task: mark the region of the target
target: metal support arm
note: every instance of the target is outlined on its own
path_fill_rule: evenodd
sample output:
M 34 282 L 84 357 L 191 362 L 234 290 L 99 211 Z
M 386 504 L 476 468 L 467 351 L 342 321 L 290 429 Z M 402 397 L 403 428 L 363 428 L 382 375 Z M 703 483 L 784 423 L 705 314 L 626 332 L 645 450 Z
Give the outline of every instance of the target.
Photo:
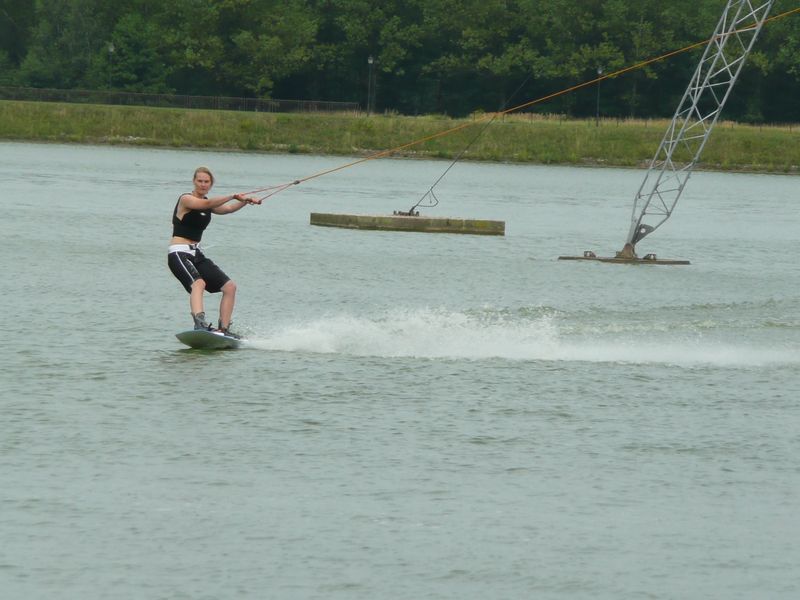
M 672 214 L 691 173 L 701 154 L 749 54 L 772 7 L 774 0 L 759 2 L 748 0 L 728 0 L 713 37 L 709 42 L 661 143 L 651 163 L 634 201 L 630 229 L 624 249 L 619 255 L 633 257 L 636 243 L 662 225 Z

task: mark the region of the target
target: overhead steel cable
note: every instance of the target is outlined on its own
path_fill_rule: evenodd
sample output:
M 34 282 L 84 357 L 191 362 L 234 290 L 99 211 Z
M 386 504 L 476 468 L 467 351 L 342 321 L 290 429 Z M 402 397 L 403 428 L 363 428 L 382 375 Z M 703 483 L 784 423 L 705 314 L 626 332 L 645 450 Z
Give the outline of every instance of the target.
M 439 205 L 439 201 L 434 192 L 434 188 L 441 182 L 451 169 L 455 166 L 468 150 L 483 134 L 486 130 L 502 112 L 498 112 L 493 115 L 470 141 L 465 146 L 419 200 L 408 212 L 409 215 L 413 215 L 417 207 L 421 206 L 423 201 L 428 197 L 433 198 L 433 203 L 424 205 L 427 209 Z M 525 79 L 509 97 L 503 101 L 502 107 L 504 107 L 514 98 L 530 79 L 532 75 L 529 74 Z

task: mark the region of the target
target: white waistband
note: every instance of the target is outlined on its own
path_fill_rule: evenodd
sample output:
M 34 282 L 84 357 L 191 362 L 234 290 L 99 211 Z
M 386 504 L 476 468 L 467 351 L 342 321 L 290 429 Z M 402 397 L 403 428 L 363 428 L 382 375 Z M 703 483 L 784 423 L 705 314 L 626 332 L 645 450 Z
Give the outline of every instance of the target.
M 197 248 L 198 250 L 198 244 L 173 244 L 169 246 L 168 251 L 169 253 L 178 252 L 183 252 L 188 253 L 194 255 Z

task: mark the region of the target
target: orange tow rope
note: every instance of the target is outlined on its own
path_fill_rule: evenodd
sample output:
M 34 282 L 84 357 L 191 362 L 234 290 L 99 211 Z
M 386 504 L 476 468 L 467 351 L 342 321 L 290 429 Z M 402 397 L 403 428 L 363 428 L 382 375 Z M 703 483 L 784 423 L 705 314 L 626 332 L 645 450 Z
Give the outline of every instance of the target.
M 609 73 L 565 89 L 513 107 L 496 113 L 487 113 L 477 119 L 437 133 L 385 150 L 374 153 L 360 159 L 298 179 L 288 183 L 258 189 L 247 192 L 248 195 L 266 192 L 260 199 L 266 199 L 292 186 L 339 171 L 369 161 L 389 156 L 400 151 L 456 132 L 496 117 L 498 115 L 505 115 L 531 106 L 536 105 L 599 83 L 607 79 L 613 78 L 689 51 L 707 44 L 716 37 L 723 36 L 712 36 L 712 37 L 664 54 Z M 765 19 L 764 24 L 800 12 L 799 7 Z M 727 34 L 740 33 L 755 28 L 755 24 Z

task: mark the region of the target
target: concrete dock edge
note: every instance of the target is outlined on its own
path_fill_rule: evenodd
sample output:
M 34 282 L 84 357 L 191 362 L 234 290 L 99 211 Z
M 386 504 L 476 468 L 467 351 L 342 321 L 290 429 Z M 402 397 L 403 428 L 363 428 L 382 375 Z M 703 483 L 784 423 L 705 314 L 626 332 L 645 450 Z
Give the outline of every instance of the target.
M 316 213 L 310 213 L 310 224 L 317 226 L 367 230 L 422 232 L 433 233 L 455 233 L 462 234 L 503 236 L 505 232 L 505 222 L 494 220 L 396 215 L 363 215 Z

